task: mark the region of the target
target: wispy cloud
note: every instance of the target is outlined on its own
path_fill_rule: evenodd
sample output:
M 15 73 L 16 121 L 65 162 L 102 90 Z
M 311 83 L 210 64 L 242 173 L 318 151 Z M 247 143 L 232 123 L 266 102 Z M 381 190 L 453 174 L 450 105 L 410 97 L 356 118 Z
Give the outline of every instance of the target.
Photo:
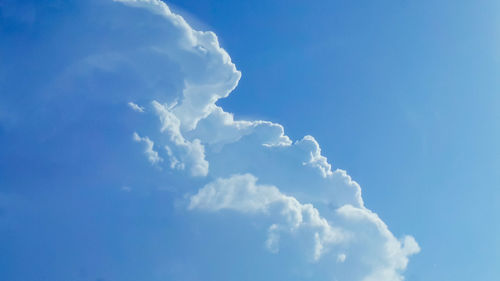
M 144 152 L 148 159 L 152 164 L 158 164 L 158 163 L 163 161 L 163 159 L 159 156 L 158 152 L 154 150 L 154 142 L 149 139 L 148 137 L 142 137 L 138 134 L 134 132 L 133 136 L 133 140 L 139 143 L 143 143 L 145 148 Z
M 133 110 L 137 112 L 141 112 L 141 113 L 145 111 L 144 107 L 140 106 L 135 103 L 131 102 L 128 102 L 128 106 Z

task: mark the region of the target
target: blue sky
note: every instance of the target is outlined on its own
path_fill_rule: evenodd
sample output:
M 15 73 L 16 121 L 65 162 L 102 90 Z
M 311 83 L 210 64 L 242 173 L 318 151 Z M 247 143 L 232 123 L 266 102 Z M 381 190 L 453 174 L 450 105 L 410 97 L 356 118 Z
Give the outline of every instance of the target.
M 498 16 L 500 5 L 494 1 L 394 1 L 370 2 L 326 1 L 308 4 L 302 1 L 167 1 L 173 12 L 183 15 L 191 28 L 157 1 L 118 2 L 94 1 L 0 1 L 0 247 L 0 275 L 6 280 L 339 280 L 460 280 L 497 280 L 500 243 L 499 207 L 500 121 Z M 362 187 L 362 202 L 357 194 L 359 187 L 349 176 Z M 391 233 L 377 226 L 386 223 Z M 193 30 L 212 30 L 216 35 Z

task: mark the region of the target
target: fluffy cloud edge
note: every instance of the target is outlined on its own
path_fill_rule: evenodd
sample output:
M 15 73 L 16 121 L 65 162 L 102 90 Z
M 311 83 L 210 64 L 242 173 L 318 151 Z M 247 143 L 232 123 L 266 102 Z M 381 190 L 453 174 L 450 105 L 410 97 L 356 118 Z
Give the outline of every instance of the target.
M 336 215 L 353 223 L 364 223 L 375 228 L 383 241 L 381 262 L 362 280 L 402 280 L 401 272 L 407 267 L 408 257 L 419 252 L 420 248 L 412 236 L 406 236 L 401 240 L 396 239 L 377 215 L 364 207 L 360 186 L 343 170 L 333 170 L 326 157 L 321 154 L 320 146 L 312 136 L 306 136 L 301 140 L 293 142 L 286 136 L 282 125 L 260 120 L 255 121 L 235 120 L 232 114 L 226 112 L 215 104 L 219 98 L 227 97 L 237 85 L 241 75 L 226 52 L 219 45 L 216 35 L 211 32 L 194 31 L 182 17 L 171 12 L 166 4 L 158 0 L 114 0 L 131 6 L 145 8 L 167 19 L 177 28 L 182 31 L 178 46 L 180 50 L 164 50 L 166 54 L 194 53 L 203 58 L 200 62 L 212 72 L 195 71 L 207 76 L 186 77 L 182 101 L 169 104 L 152 101 L 153 107 L 162 124 L 162 133 L 169 135 L 170 143 L 165 145 L 165 150 L 171 161 L 171 168 L 189 167 L 192 176 L 206 176 L 210 174 L 209 165 L 205 155 L 205 145 L 216 146 L 238 142 L 242 138 L 249 135 L 256 135 L 263 147 L 281 146 L 294 148 L 308 155 L 301 164 L 317 169 L 324 179 L 339 179 L 354 192 L 350 201 L 336 210 Z M 273 205 L 281 206 L 280 216 L 285 222 L 272 224 L 268 229 L 268 238 L 265 243 L 271 252 L 277 253 L 279 249 L 280 234 L 284 231 L 289 232 L 306 226 L 321 229 L 313 233 L 312 238 L 315 242 L 314 251 L 314 260 L 319 260 L 328 249 L 329 245 L 349 240 L 347 233 L 354 232 L 331 226 L 329 221 L 320 215 L 318 210 L 311 204 L 302 204 L 294 197 L 283 193 L 274 185 L 258 185 L 256 176 L 246 173 L 218 179 L 206 185 L 190 198 L 189 209 L 216 212 L 226 209 L 251 214 L 267 214 Z M 342 263 L 347 260 L 347 253 L 338 253 L 337 262 Z M 146 143 L 148 148 L 151 140 L 138 137 L 139 141 Z M 151 162 L 151 151 L 146 148 L 146 153 Z M 216 129 L 203 131 L 203 126 Z M 200 122 L 206 122 L 200 127 Z M 212 56 L 205 60 L 208 55 Z

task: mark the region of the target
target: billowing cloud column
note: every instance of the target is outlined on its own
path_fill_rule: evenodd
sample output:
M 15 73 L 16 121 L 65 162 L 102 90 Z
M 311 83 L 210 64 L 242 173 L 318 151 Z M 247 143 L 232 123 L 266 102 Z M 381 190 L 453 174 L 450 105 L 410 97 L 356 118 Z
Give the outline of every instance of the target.
M 206 179 L 207 183 L 196 192 L 188 195 L 187 208 L 194 212 L 209 212 L 215 216 L 222 212 L 235 212 L 259 220 L 264 218 L 272 222 L 268 227 L 267 240 L 262 242 L 272 254 L 280 254 L 280 240 L 284 237 L 297 240 L 306 258 L 304 262 L 312 266 L 325 260 L 336 264 L 335 270 L 325 275 L 329 277 L 349 276 L 350 280 L 379 281 L 394 281 L 403 279 L 401 273 L 406 268 L 409 256 L 419 252 L 419 246 L 410 235 L 397 240 L 379 217 L 364 206 L 359 185 L 343 170 L 332 170 L 331 166 L 314 137 L 308 136 L 294 142 L 285 133 L 282 125 L 260 120 L 235 120 L 232 114 L 226 112 L 216 104 L 217 100 L 228 96 L 237 85 L 241 75 L 226 52 L 221 48 L 214 33 L 197 31 L 191 28 L 182 17 L 173 13 L 166 4 L 158 0 L 118 0 L 128 6 L 144 8 L 160 19 L 154 22 L 168 27 L 168 41 L 144 46 L 160 58 L 167 58 L 178 65 L 183 81 L 183 88 L 180 95 L 158 95 L 141 104 L 134 100 L 129 101 L 129 106 L 140 114 L 137 118 L 147 115 L 156 116 L 161 124 L 159 130 L 138 127 L 133 139 L 146 144 L 146 155 L 151 163 L 189 172 L 185 175 Z

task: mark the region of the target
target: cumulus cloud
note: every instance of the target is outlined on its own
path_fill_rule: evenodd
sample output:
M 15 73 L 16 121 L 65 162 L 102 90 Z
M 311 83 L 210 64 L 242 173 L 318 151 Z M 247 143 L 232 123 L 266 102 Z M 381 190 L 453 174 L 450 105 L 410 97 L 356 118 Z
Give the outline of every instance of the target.
M 278 252 L 279 231 L 296 232 L 306 229 L 310 237 L 306 237 L 314 242 L 314 260 L 318 260 L 328 245 L 338 243 L 346 239 L 342 230 L 332 227 L 325 218 L 321 217 L 318 211 L 310 204 L 301 204 L 296 198 L 282 194 L 275 186 L 267 185 L 257 185 L 257 178 L 250 174 L 245 174 L 241 175 L 237 174 L 225 179 L 218 179 L 199 190 L 198 193 L 190 197 L 190 201 L 189 208 L 213 211 L 228 209 L 246 213 L 263 213 L 267 214 L 274 211 L 274 216 L 280 217 L 276 220 L 283 222 L 272 224 L 269 228 L 269 235 L 265 245 L 273 252 Z
M 259 220 L 263 218 L 271 219 L 271 223 L 267 227 L 267 238 L 262 242 L 270 252 L 279 255 L 282 249 L 281 242 L 285 237 L 312 247 L 303 247 L 304 255 L 310 255 L 313 264 L 325 260 L 337 265 L 338 272 L 352 272 L 342 276 L 349 276 L 349 280 L 370 281 L 374 280 L 395 281 L 403 279 L 402 273 L 407 266 L 409 257 L 421 250 L 414 238 L 410 236 L 397 239 L 377 214 L 366 208 L 362 198 L 361 188 L 344 170 L 334 169 L 322 152 L 320 146 L 313 136 L 306 136 L 294 142 L 287 136 L 282 125 L 262 120 L 235 120 L 234 116 L 215 104 L 219 99 L 227 97 L 237 85 L 241 76 L 226 51 L 221 48 L 214 33 L 194 30 L 182 17 L 172 12 L 166 4 L 158 0 L 115 0 L 128 6 L 146 9 L 161 19 L 161 23 L 170 32 L 154 34 L 158 37 L 166 36 L 168 40 L 140 47 L 151 51 L 153 55 L 173 62 L 180 71 L 181 88 L 178 92 L 159 94 L 145 93 L 141 100 L 147 99 L 159 124 L 158 129 L 144 128 L 149 137 L 140 137 L 136 132 L 133 139 L 146 145 L 145 153 L 151 163 L 160 165 L 164 156 L 169 159 L 168 168 L 189 171 L 190 175 L 204 179 L 206 184 L 189 197 L 188 210 L 200 212 L 209 212 L 215 216 L 222 212 L 233 212 Z M 141 107 L 128 104 L 138 112 L 146 111 Z M 154 144 L 165 149 L 155 151 Z M 327 276 L 336 277 L 336 271 Z
M 59 8 L 70 9 L 74 17 L 60 16 L 64 24 L 34 30 L 41 36 L 29 41 L 41 54 L 30 52 L 18 53 L 17 34 L 11 35 L 3 51 L 7 71 L 1 85 L 3 91 L 19 94 L 1 96 L 3 117 L 8 116 L 19 129 L 13 135 L 11 154 L 7 159 L 28 159 L 37 161 L 6 161 L 12 164 L 31 163 L 25 171 L 34 175 L 34 182 L 43 182 L 49 187 L 78 182 L 83 186 L 115 186 L 128 193 L 126 207 L 110 206 L 124 212 L 127 219 L 104 219 L 102 233 L 135 226 L 128 221 L 133 217 L 141 222 L 139 230 L 128 235 L 133 243 L 115 243 L 118 254 L 142 252 L 139 275 L 131 275 L 129 266 L 115 266 L 126 278 L 154 280 L 189 280 L 182 274 L 194 272 L 204 277 L 216 262 L 222 264 L 208 280 L 238 280 L 236 274 L 245 274 L 257 280 L 310 280 L 401 281 L 410 256 L 421 250 L 412 236 L 396 237 L 378 215 L 365 206 L 359 184 L 327 158 L 313 135 L 294 140 L 287 136 L 283 125 L 264 120 L 241 120 L 217 105 L 217 101 L 228 96 L 237 85 L 241 75 L 214 33 L 195 30 L 160 0 L 126 0 L 112 1 L 90 0 L 77 2 Z M 43 164 L 71 171 L 61 177 L 43 173 L 40 179 L 32 172 Z M 181 264 L 187 269 L 174 278 L 163 270 L 165 260 Z M 101 198 L 106 188 L 94 188 L 95 195 L 83 189 L 82 209 L 94 198 Z M 152 245 L 147 251 L 127 248 L 142 238 Z M 65 13 L 58 8 L 38 14 L 45 19 Z M 51 262 L 52 279 L 61 279 L 58 261 Z M 49 71 L 26 76 L 25 66 Z M 54 189 L 54 203 L 60 204 L 60 190 Z M 241 260 L 245 258 L 258 261 L 249 268 Z M 149 208 L 151 196 L 162 208 Z M 30 80 L 19 88 L 17 76 Z M 208 252 L 217 257 L 206 262 L 203 255 Z M 154 196 L 158 190 L 169 191 L 168 196 Z M 167 228 L 162 223 L 168 224 L 168 239 L 158 228 Z M 13 186 L 23 185 L 12 176 Z M 152 194 L 139 200 L 133 195 Z M 143 212 L 141 216 L 132 216 L 127 212 Z M 78 29 L 78 37 L 67 33 Z M 0 193 L 0 205 L 7 207 Z M 146 272 L 155 272 L 153 276 L 141 276 Z M 75 186 L 68 198 L 74 199 Z M 34 219 L 39 222 L 39 214 L 36 210 Z M 231 273 L 223 272 L 227 268 L 235 269 Z M 28 131 L 36 136 L 27 138 Z M 57 55 L 57 60 L 45 59 Z M 27 192 L 27 188 L 15 188 Z
M 361 246 L 362 251 L 352 258 L 357 259 L 364 256 L 368 262 L 364 265 L 369 269 L 363 280 L 367 281 L 384 280 L 402 280 L 403 278 L 399 273 L 406 268 L 408 263 L 408 257 L 419 252 L 420 248 L 415 240 L 412 236 L 405 236 L 401 239 L 397 239 L 389 230 L 386 224 L 373 212 L 365 208 L 357 208 L 350 205 L 346 205 L 336 210 L 337 214 L 346 228 L 350 229 L 353 236 L 353 248 Z
M 191 141 L 185 139 L 181 131 L 181 120 L 171 111 L 176 105 L 170 106 L 166 104 L 163 105 L 156 101 L 153 101 L 152 104 L 154 109 L 162 124 L 160 131 L 169 135 L 170 140 L 173 145 L 177 146 L 180 160 L 175 155 L 171 148 L 167 145 L 165 147 L 170 158 L 171 163 L 171 167 L 184 169 L 185 165 L 189 165 L 192 176 L 207 176 L 209 165 L 205 158 L 204 146 L 201 143 L 199 139 L 194 139 Z
M 321 216 L 318 210 L 312 204 L 302 204 L 295 198 L 281 193 L 277 187 L 270 185 L 263 185 L 257 184 L 257 178 L 250 174 L 237 174 L 228 178 L 218 179 L 208 184 L 190 197 L 189 209 L 205 210 L 212 212 L 230 210 L 245 213 L 269 216 L 276 220 L 268 229 L 268 237 L 264 244 L 273 253 L 279 253 L 279 243 L 282 232 L 293 234 L 295 239 L 306 241 L 312 241 L 312 256 L 314 261 L 318 261 L 324 253 L 336 254 L 336 262 L 344 263 L 348 254 L 339 251 L 347 249 L 354 262 L 370 261 L 358 268 L 365 267 L 367 274 L 363 280 L 400 280 L 399 272 L 406 268 L 409 256 L 419 252 L 420 248 L 412 236 L 406 236 L 401 240 L 396 239 L 382 220 L 374 213 L 363 207 L 358 208 L 351 205 L 346 205 L 336 210 L 335 215 L 329 220 Z

